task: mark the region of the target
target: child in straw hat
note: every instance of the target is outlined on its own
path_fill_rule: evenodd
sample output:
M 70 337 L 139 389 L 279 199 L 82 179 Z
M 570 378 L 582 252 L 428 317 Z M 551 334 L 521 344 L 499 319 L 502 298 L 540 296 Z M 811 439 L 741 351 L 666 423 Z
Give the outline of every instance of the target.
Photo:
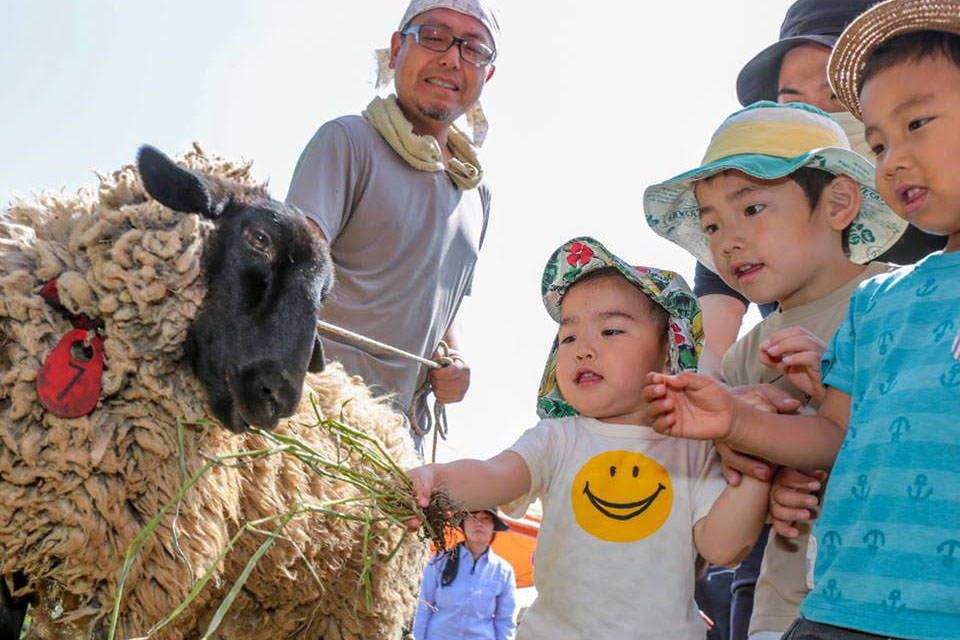
M 444 487 L 470 510 L 505 503 L 508 513 L 522 514 L 534 499 L 542 499 L 544 513 L 535 562 L 538 596 L 517 631 L 520 640 L 570 638 L 703 640 L 705 631 L 694 604 L 694 560 L 697 553 L 717 564 L 735 563 L 752 545 L 766 515 L 768 484 L 749 478 L 739 487 L 726 487 L 711 443 L 668 438 L 646 426 L 640 393 L 646 371 L 695 371 L 702 341 L 699 305 L 681 278 L 672 272 L 628 265 L 592 238 L 577 238 L 562 245 L 549 259 L 542 278 L 543 302 L 559 326 L 541 384 L 538 409 L 543 419 L 507 450 L 486 461 L 464 460 L 423 466 L 410 471 L 421 506 L 427 506 L 432 489 Z
M 832 85 L 843 105 L 865 122 L 868 141 L 877 157 L 877 189 L 899 215 L 925 230 L 949 236 L 945 250 L 915 264 L 869 280 L 852 296 L 849 314 L 824 355 L 822 370 L 826 393 L 817 416 L 764 415 L 739 403 L 711 381 L 699 377 L 651 375 L 645 394 L 656 417 L 655 429 L 680 435 L 725 439 L 732 445 L 782 463 L 811 467 L 833 464 L 829 489 L 808 550 L 810 593 L 785 640 L 893 638 L 955 640 L 960 637 L 960 563 L 955 562 L 960 543 L 956 495 L 960 492 L 960 432 L 956 427 L 960 403 L 960 363 L 954 350 L 960 315 L 960 175 L 953 165 L 960 156 L 960 0 L 889 0 L 869 10 L 852 23 L 838 41 L 829 66 Z M 774 516 L 789 521 L 806 515 L 792 498 L 774 507 Z
M 843 132 L 827 113 L 809 105 L 760 102 L 730 116 L 713 135 L 702 166 L 646 190 L 645 203 L 648 222 L 655 231 L 685 248 L 755 303 L 777 303 L 778 309 L 733 345 L 722 359 L 722 378 L 734 388 L 769 383 L 793 397 L 803 412 L 815 413 L 823 394 L 818 373 L 820 355 L 847 313 L 848 299 L 861 282 L 894 267 L 876 262 L 865 265 L 896 241 L 905 225 L 874 191 L 873 165 L 851 149 Z M 796 617 L 806 592 L 805 572 L 806 529 L 799 538 L 791 542 L 770 533 L 755 591 L 750 640 L 777 640 Z

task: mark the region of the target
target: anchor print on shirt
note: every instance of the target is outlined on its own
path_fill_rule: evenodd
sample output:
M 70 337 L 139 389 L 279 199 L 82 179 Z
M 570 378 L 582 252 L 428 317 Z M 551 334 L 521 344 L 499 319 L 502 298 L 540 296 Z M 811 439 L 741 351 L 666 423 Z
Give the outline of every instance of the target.
M 846 436 L 843 441 L 841 445 L 841 449 L 847 448 L 847 446 L 855 440 L 857 436 L 857 431 L 856 426 L 850 425 L 847 432 Z
M 838 586 L 836 579 L 831 578 L 822 591 L 825 598 L 829 601 L 834 602 L 838 600 L 842 597 L 842 591 Z
M 897 372 L 891 372 L 887 377 L 887 379 L 879 384 L 879 390 L 882 395 L 886 395 L 890 393 L 895 387 L 897 383 L 898 377 Z
M 923 501 L 928 499 L 933 492 L 933 488 L 927 486 L 928 480 L 927 476 L 922 473 L 916 476 L 913 484 L 907 487 L 907 493 L 910 498 L 915 501 Z
M 830 554 L 836 553 L 842 544 L 842 536 L 835 530 L 830 530 L 823 535 L 821 542 L 825 550 Z
M 878 351 L 880 355 L 886 355 L 890 347 L 894 340 L 894 334 L 890 331 L 885 331 L 880 334 L 877 340 Z
M 960 362 L 958 362 L 953 364 L 948 372 L 941 374 L 940 379 L 940 383 L 944 388 L 949 389 L 960 387 Z
M 953 566 L 957 559 L 955 554 L 960 547 L 960 540 L 952 539 L 946 539 L 937 546 L 937 554 L 941 555 L 941 559 L 944 566 L 948 568 Z
M 851 491 L 854 497 L 859 500 L 864 500 L 869 496 L 870 488 L 868 478 L 866 474 L 862 474 L 858 476 L 857 483 L 855 486 L 851 487 Z
M 891 435 L 890 442 L 895 443 L 899 442 L 903 434 L 910 431 L 910 424 L 909 419 L 903 416 L 899 416 L 892 421 L 888 429 Z
M 887 598 L 880 602 L 883 610 L 889 613 L 897 613 L 903 610 L 906 606 L 905 602 L 901 602 L 902 598 L 901 590 L 893 588 Z
M 880 529 L 872 529 L 865 534 L 862 540 L 867 546 L 868 552 L 872 555 L 876 554 L 879 548 L 885 545 L 885 535 Z
M 936 291 L 938 287 L 936 280 L 931 278 L 931 279 L 926 280 L 924 284 L 917 288 L 916 293 L 917 297 L 925 297 L 930 295 Z
M 954 322 L 949 319 L 943 321 L 936 326 L 933 331 L 935 340 L 937 343 L 941 342 L 946 335 L 954 329 Z

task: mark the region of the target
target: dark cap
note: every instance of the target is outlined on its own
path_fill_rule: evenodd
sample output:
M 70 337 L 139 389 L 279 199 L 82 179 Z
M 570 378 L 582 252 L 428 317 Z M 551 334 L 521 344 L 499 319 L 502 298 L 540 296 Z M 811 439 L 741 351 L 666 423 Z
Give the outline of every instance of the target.
M 471 511 L 471 515 L 478 513 L 482 511 L 490 515 L 493 519 L 494 531 L 505 531 L 509 529 L 508 525 L 504 522 L 498 514 L 496 509 L 481 509 L 483 510 Z
M 741 105 L 746 106 L 760 100 L 777 101 L 778 80 L 781 63 L 787 52 L 797 46 L 809 43 L 818 44 L 832 49 L 843 30 L 856 17 L 879 0 L 798 0 L 788 9 L 780 30 L 779 41 L 760 52 L 744 66 L 737 78 L 737 94 Z

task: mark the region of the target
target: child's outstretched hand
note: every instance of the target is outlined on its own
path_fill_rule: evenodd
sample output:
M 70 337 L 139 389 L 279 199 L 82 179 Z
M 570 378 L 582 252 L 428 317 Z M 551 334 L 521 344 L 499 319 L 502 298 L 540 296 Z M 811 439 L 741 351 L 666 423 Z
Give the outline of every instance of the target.
M 435 483 L 434 473 L 432 464 L 428 464 L 408 470 L 407 474 L 413 482 L 415 495 L 415 500 L 418 507 L 425 508 L 429 505 L 431 496 Z M 404 522 L 410 531 L 417 531 L 422 525 L 420 518 L 414 517 Z
M 799 531 L 794 524 L 799 521 L 808 521 L 815 517 L 814 509 L 818 506 L 819 501 L 815 493 L 821 489 L 827 477 L 826 471 L 807 472 L 788 467 L 782 467 L 776 474 L 771 488 L 769 502 L 769 512 L 774 528 L 779 535 L 790 538 L 798 536 Z
M 734 399 L 729 390 L 712 377 L 690 373 L 673 375 L 651 372 L 646 375 L 646 385 L 642 392 L 650 425 L 657 432 L 679 437 L 704 440 L 722 440 L 728 436 L 732 426 L 734 411 Z
M 805 328 L 795 326 L 780 330 L 774 333 L 760 345 L 759 360 L 764 366 L 777 370 L 799 389 L 818 402 L 822 401 L 826 391 L 820 377 L 820 361 L 827 344 Z

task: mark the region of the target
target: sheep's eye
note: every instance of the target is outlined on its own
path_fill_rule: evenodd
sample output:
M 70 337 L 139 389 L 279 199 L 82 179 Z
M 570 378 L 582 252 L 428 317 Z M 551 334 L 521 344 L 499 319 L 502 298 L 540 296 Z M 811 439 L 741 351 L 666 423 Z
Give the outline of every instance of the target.
M 251 248 L 260 253 L 264 254 L 269 257 L 271 253 L 271 239 L 267 234 L 255 228 L 250 227 L 244 230 L 243 235 L 244 239 Z

